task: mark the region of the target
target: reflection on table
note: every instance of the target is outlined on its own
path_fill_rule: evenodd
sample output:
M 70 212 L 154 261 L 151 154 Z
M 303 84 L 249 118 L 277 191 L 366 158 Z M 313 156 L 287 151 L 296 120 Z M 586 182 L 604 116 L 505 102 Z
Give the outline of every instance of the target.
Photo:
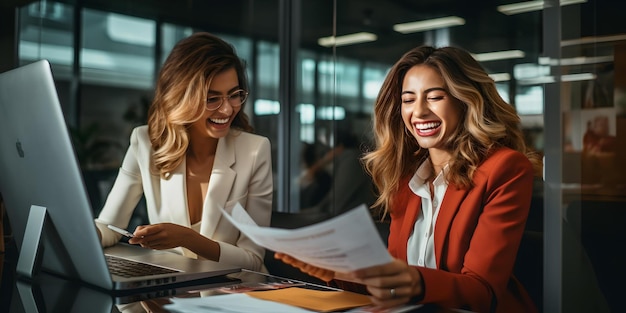
M 256 272 L 244 271 L 238 273 L 230 274 L 217 280 L 213 279 L 198 281 L 192 284 L 185 284 L 168 289 L 164 288 L 126 294 L 114 294 L 90 287 L 78 282 L 71 281 L 46 273 L 41 273 L 34 281 L 29 281 L 18 279 L 13 290 L 9 313 L 80 312 L 122 313 L 149 312 L 169 312 L 164 306 L 171 303 L 171 298 L 206 297 L 259 290 L 270 290 L 295 286 L 308 289 L 323 291 L 338 291 L 329 287 Z M 413 310 L 401 312 L 439 313 L 464 311 L 444 309 L 432 306 L 424 306 Z

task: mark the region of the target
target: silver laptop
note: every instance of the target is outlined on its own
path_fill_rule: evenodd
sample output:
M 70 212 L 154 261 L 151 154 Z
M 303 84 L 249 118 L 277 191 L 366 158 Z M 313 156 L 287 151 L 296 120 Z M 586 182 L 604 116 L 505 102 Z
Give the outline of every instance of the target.
M 4 73 L 0 73 L 0 193 L 4 200 L 11 225 L 19 249 L 18 272 L 27 277 L 36 275 L 39 269 L 90 284 L 111 291 L 128 291 L 181 283 L 201 280 L 240 271 L 237 267 L 206 260 L 195 260 L 171 252 L 152 250 L 126 244 L 120 244 L 106 249 L 102 248 L 97 234 L 94 217 L 56 91 L 50 64 L 45 59 Z M 148 263 L 155 267 L 139 277 L 131 273 L 118 273 L 108 269 L 109 258 Z

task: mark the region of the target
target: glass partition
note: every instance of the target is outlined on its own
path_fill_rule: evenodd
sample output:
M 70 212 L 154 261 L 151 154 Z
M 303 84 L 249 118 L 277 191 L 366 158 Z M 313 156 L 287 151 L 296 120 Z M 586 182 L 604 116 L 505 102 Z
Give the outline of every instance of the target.
M 42 59 L 48 59 L 57 78 L 57 89 L 66 118 L 72 123 L 76 121 L 76 117 L 70 106 L 72 94 L 71 85 L 73 74 L 73 65 L 75 53 L 73 46 L 75 39 L 75 21 L 73 17 L 74 6 L 62 3 L 45 1 L 32 3 L 22 8 L 19 12 L 19 41 L 18 45 L 19 57 L 19 64 L 24 65 Z
M 46 57 L 52 64 L 63 108 L 76 141 L 79 157 L 87 178 L 97 172 L 95 181 L 86 180 L 94 207 L 100 208 L 128 143 L 130 129 L 146 122 L 147 108 L 152 100 L 155 76 L 168 53 L 177 41 L 199 30 L 212 32 L 232 43 L 246 63 L 251 92 L 247 111 L 256 132 L 271 139 L 275 192 L 274 211 L 311 216 L 309 222 L 325 219 L 362 203 L 372 203 L 374 194 L 367 190 L 349 196 L 341 187 L 367 177 L 342 172 L 342 162 L 357 162 L 360 155 L 372 147 L 372 110 L 377 93 L 388 70 L 403 53 L 420 44 L 460 46 L 471 52 L 495 81 L 501 96 L 517 109 L 528 143 L 546 156 L 545 181 L 537 181 L 527 228 L 543 236 L 543 271 L 533 278 L 543 281 L 530 291 L 538 304 L 549 312 L 563 312 L 619 310 L 618 299 L 624 289 L 626 257 L 619 247 L 626 245 L 620 222 L 626 220 L 625 150 L 626 122 L 626 30 L 620 13 L 626 10 L 624 1 L 532 1 L 536 8 L 519 11 L 510 10 L 514 0 L 363 1 L 271 0 L 221 2 L 218 8 L 213 1 L 173 2 L 169 1 L 36 1 L 19 8 L 19 60 L 21 65 Z M 583 273 L 582 279 L 566 274 L 566 269 Z
M 625 9 L 623 4 L 589 0 L 579 5 L 563 6 L 560 11 L 560 44 L 557 57 L 549 55 L 539 61 L 551 68 L 556 77 L 558 89 L 548 86 L 560 95 L 560 116 L 546 116 L 546 120 L 562 119 L 561 126 L 562 175 L 561 179 L 563 275 L 563 312 L 613 312 L 620 311 L 620 298 L 626 289 L 622 283 L 626 277 L 626 272 L 620 264 L 626 263 L 626 253 L 618 248 L 626 245 L 626 237 L 620 229 L 626 216 L 626 166 L 621 162 L 626 154 L 623 143 L 626 139 L 626 109 L 623 94 L 625 84 L 626 58 L 626 27 L 617 11 Z M 575 277 L 567 274 L 569 269 L 579 274 Z M 553 144 L 546 140 L 546 145 Z

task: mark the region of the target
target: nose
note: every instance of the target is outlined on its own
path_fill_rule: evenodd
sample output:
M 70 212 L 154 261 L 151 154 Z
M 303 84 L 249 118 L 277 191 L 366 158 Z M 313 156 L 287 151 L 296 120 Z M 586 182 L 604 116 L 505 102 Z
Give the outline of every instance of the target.
M 412 112 L 413 116 L 418 117 L 427 116 L 430 111 L 428 104 L 425 98 L 418 97 L 413 103 L 412 106 Z
M 233 106 L 231 104 L 228 99 L 223 99 L 223 103 L 221 105 L 218 109 L 219 112 L 227 115 L 231 115 L 234 110 Z

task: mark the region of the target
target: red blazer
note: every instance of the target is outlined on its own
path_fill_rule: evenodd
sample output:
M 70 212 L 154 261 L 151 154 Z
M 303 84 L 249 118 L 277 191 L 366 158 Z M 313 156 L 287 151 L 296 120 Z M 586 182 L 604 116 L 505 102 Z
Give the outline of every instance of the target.
M 477 170 L 473 179 L 475 186 L 469 190 L 459 189 L 452 183 L 448 186 L 436 221 L 434 237 L 435 254 L 438 270 L 416 266 L 423 278 L 425 293 L 421 302 L 438 304 L 444 307 L 466 309 L 476 312 L 537 312 L 536 308 L 528 294 L 512 273 L 515 260 L 529 211 L 533 184 L 533 167 L 523 154 L 507 148 L 502 148 L 490 155 Z M 400 183 L 400 189 L 393 202 L 388 249 L 391 256 L 407 261 L 407 243 L 421 208 L 421 198 L 409 190 L 407 178 Z

